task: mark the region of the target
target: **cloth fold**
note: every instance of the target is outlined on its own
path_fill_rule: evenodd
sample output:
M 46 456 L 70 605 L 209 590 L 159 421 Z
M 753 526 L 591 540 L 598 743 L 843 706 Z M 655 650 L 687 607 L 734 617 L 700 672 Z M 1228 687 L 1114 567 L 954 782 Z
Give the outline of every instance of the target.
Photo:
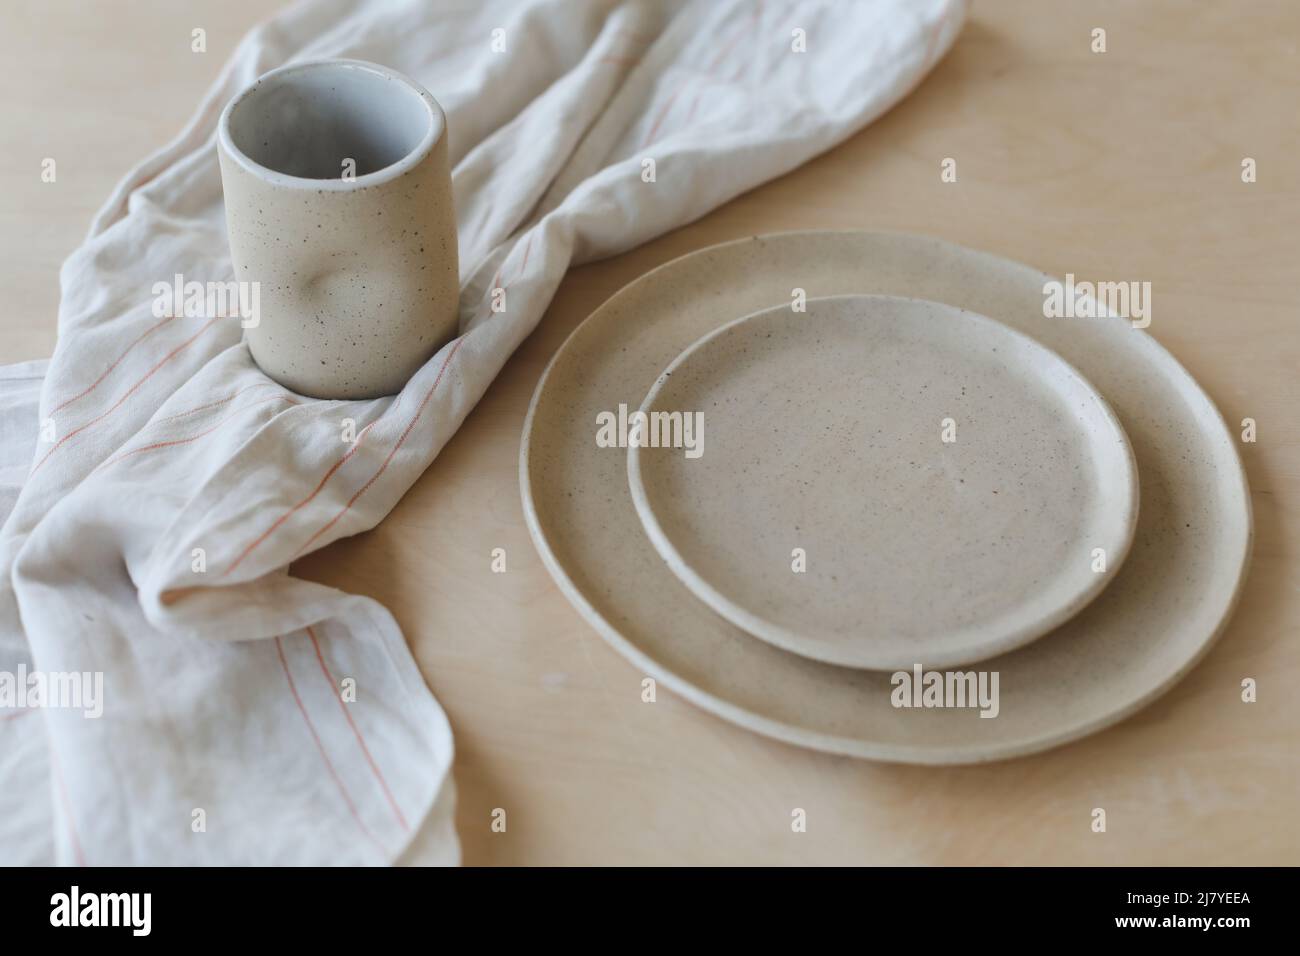
M 374 601 L 290 576 L 294 558 L 377 525 L 430 463 L 543 314 L 568 266 L 627 251 L 839 143 L 904 97 L 954 42 L 966 10 L 961 0 L 808 0 L 790 5 L 743 0 L 496 0 L 468 5 L 312 0 L 294 5 L 246 37 L 182 134 L 123 178 L 62 270 L 58 344 L 51 362 L 0 368 L 0 516 L 0 713 L 0 863 L 169 864 L 364 864 L 457 862 L 450 725 L 423 680 L 391 615 Z M 290 61 L 329 56 L 375 60 L 410 75 L 429 89 L 447 111 L 461 258 L 460 332 L 396 396 L 372 401 L 320 401 L 291 393 L 269 380 L 250 359 L 237 318 L 154 315 L 152 289 L 157 282 L 232 280 L 214 135 L 223 103 L 263 72 Z M 67 699 L 5 707 L 3 677 L 23 671 L 58 683 Z M 102 675 L 102 715 L 90 716 L 95 676 Z

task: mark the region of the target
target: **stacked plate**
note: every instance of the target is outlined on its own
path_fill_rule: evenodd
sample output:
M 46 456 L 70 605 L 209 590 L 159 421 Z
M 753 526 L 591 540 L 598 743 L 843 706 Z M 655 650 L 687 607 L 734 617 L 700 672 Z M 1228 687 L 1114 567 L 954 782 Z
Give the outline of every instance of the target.
M 533 397 L 521 448 L 521 484 L 528 526 L 545 563 L 568 598 L 611 644 L 646 672 L 706 709 L 753 730 L 801 745 L 856 756 L 921 763 L 962 763 L 1004 758 L 1052 747 L 1117 722 L 1170 687 L 1204 655 L 1230 614 L 1244 577 L 1251 537 L 1249 498 L 1234 442 L 1216 409 L 1184 369 L 1147 334 L 1123 317 L 1051 318 L 1043 306 L 1054 280 L 1027 267 L 929 238 L 860 232 L 812 232 L 757 237 L 701 250 L 664 265 L 627 286 L 588 318 L 557 353 Z

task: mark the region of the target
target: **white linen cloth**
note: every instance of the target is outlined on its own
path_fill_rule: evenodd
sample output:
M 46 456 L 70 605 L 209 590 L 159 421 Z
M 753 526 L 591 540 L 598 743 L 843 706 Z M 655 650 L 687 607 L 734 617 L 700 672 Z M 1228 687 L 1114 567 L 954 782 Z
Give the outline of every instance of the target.
M 58 344 L 52 361 L 0 368 L 0 516 L 11 510 L 0 537 L 0 675 L 103 673 L 102 716 L 56 707 L 0 708 L 0 863 L 133 864 L 368 864 L 459 861 L 451 778 L 452 734 L 390 615 L 373 601 L 289 576 L 291 559 L 378 523 L 429 464 L 542 315 L 568 266 L 623 252 L 832 147 L 903 98 L 953 43 L 966 12 L 963 0 L 692 0 L 534 0 L 455 3 L 310 1 L 293 6 L 247 36 L 181 136 L 124 178 L 62 270 Z M 250 360 L 237 318 L 155 318 L 151 310 L 155 282 L 232 279 L 213 131 L 223 103 L 262 72 L 291 61 L 332 56 L 374 60 L 407 73 L 430 90 L 447 112 L 461 248 L 461 332 L 393 398 L 353 402 L 306 400 L 272 383 Z M 489 308 L 496 286 L 506 289 L 506 312 Z M 359 439 L 343 442 L 344 419 L 355 421 Z M 339 695 L 346 678 L 355 681 L 355 702 Z M 654 159 L 654 182 L 644 181 L 645 159 Z

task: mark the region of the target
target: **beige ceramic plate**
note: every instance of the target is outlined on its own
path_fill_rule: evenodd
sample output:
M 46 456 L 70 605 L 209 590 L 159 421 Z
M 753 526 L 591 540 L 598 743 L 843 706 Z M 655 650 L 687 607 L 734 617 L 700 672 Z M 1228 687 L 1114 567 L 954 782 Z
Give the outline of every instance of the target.
M 926 237 L 856 232 L 809 232 L 746 239 L 694 252 L 638 278 L 593 313 L 558 351 L 539 384 L 526 421 L 521 451 L 521 486 L 526 520 L 541 556 L 567 597 L 601 635 L 642 671 L 704 708 L 753 730 L 796 744 L 855 756 L 923 763 L 979 762 L 1029 753 L 1084 736 L 1131 714 L 1177 682 L 1206 652 L 1232 610 L 1244 576 L 1252 535 L 1247 487 L 1232 438 L 1214 406 L 1184 369 L 1152 337 L 1121 319 L 1044 319 L 1044 273 L 1014 262 Z M 1076 617 L 1039 641 L 980 665 L 999 674 L 998 716 L 986 720 L 973 708 L 894 707 L 890 674 L 821 664 L 756 640 L 706 607 L 670 572 L 641 529 L 628 487 L 625 450 L 597 445 L 598 414 L 638 406 L 662 370 L 687 346 L 725 321 L 788 301 L 795 286 L 814 296 L 861 293 L 895 294 L 944 302 L 1003 321 L 1054 350 L 1089 380 L 1121 420 L 1137 459 L 1142 499 L 1137 531 L 1126 562 L 1108 588 Z
M 668 366 L 633 417 L 627 464 L 632 498 L 650 540 L 679 579 L 710 607 L 751 634 L 802 656 L 844 666 L 888 670 L 962 665 L 1019 647 L 1067 620 L 1101 592 L 1128 552 L 1137 516 L 1137 470 L 1124 431 L 1105 402 L 1077 372 L 1052 352 L 996 321 L 941 303 L 886 296 L 848 296 L 809 300 L 805 312 L 783 305 L 731 322 L 691 345 Z

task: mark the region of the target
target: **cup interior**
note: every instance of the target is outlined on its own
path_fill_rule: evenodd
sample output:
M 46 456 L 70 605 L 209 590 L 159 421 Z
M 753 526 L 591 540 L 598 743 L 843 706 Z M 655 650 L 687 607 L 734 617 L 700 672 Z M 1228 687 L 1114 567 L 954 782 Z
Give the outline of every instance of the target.
M 265 76 L 233 104 L 226 117 L 230 142 L 256 164 L 282 175 L 318 180 L 342 178 L 351 159 L 356 166 L 351 170 L 358 178 L 398 163 L 436 135 L 440 117 L 427 93 L 403 78 L 359 62 L 309 64 Z

